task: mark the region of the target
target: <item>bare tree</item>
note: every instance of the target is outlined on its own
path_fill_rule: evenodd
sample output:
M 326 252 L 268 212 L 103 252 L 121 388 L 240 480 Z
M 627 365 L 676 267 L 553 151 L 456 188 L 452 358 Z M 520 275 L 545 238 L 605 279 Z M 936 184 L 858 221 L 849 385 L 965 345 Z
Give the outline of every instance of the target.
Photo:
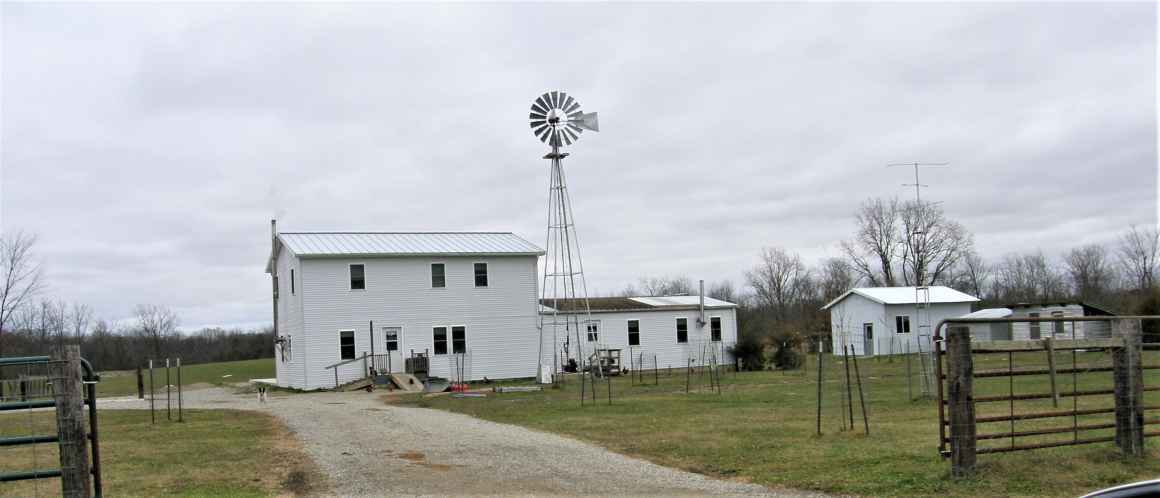
M 175 333 L 179 320 L 176 314 L 167 307 L 160 305 L 153 305 L 138 305 L 134 311 L 137 322 L 137 332 L 147 338 L 151 344 L 152 353 L 156 358 L 163 355 L 163 343 L 167 338 Z
M 1066 296 L 1066 286 L 1063 278 L 1041 251 L 1040 252 L 1007 256 L 997 267 L 993 286 L 995 296 L 1000 299 L 1010 301 L 1042 301 L 1061 298 Z
M 1154 226 L 1140 229 L 1133 225 L 1128 231 L 1120 237 L 1118 248 L 1118 256 L 1126 278 L 1134 285 L 1136 290 L 1149 290 L 1154 288 L 1157 269 L 1157 258 L 1160 254 L 1160 231 Z
M 726 280 L 709 284 L 706 290 L 706 296 L 728 302 L 739 304 L 740 298 L 736 288 L 732 282 L 728 280 Z
M 755 297 L 761 305 L 768 307 L 773 313 L 775 320 L 782 321 L 789 319 L 791 307 L 797 304 L 808 287 L 809 273 L 798 254 L 792 254 L 781 248 L 767 248 L 762 251 L 759 265 L 747 273 L 748 282 L 755 292 Z
M 74 303 L 69 314 L 69 324 L 74 338 L 78 340 L 82 338 L 88 331 L 92 318 L 92 310 L 87 304 L 79 303 Z
M 849 262 L 837 257 L 823 259 L 816 271 L 819 291 L 821 300 L 827 302 L 831 301 L 854 286 L 860 278 Z
M 1064 256 L 1064 269 L 1068 278 L 1072 294 L 1082 300 L 1103 300 L 1113 289 L 1116 278 L 1115 271 L 1107 255 L 1107 250 L 1099 244 L 1091 244 L 1086 246 L 1073 249 Z
M 990 293 L 991 288 L 990 283 L 995 269 L 975 252 L 971 250 L 965 254 L 958 262 L 949 279 L 950 285 L 955 288 L 981 298 Z
M 27 305 L 39 291 L 42 285 L 42 274 L 40 265 L 34 258 L 33 250 L 36 240 L 34 235 L 23 232 L 16 232 L 0 235 L 0 355 L 3 355 L 3 333 L 8 330 L 9 321 L 18 310 Z
M 842 241 L 841 246 L 855 271 L 875 286 L 893 286 L 897 284 L 894 268 L 897 253 L 903 241 L 900 236 L 899 221 L 900 202 L 896 199 L 886 201 L 880 198 L 874 198 L 864 202 L 855 215 L 858 227 L 855 237 L 852 241 Z
M 947 219 L 938 204 L 927 202 L 906 202 L 898 212 L 902 232 L 900 236 L 903 242 L 902 265 L 903 280 L 908 285 L 923 286 L 937 284 L 950 276 L 951 271 L 958 262 L 973 249 L 973 237 L 960 223 Z
M 645 296 L 686 295 L 692 295 L 697 293 L 698 291 L 694 286 L 691 279 L 686 276 L 666 276 L 662 277 L 642 277 L 639 281 L 639 287 Z

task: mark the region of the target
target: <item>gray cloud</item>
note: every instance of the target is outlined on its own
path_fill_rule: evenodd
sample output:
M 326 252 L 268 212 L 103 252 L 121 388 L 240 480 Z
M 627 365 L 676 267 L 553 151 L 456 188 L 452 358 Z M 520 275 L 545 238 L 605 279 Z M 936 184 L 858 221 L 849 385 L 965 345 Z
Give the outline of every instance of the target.
M 850 234 L 852 210 L 867 196 L 908 196 L 909 170 L 884 166 L 901 160 L 951 161 L 953 167 L 925 172 L 926 192 L 975 233 L 978 247 L 988 257 L 1038 247 L 1051 254 L 1081 243 L 1110 241 L 1130 223 L 1156 223 L 1156 7 L 1148 4 L 857 4 L 552 4 L 488 5 L 416 4 L 287 5 L 7 4 L 3 7 L 0 223 L 39 232 L 53 296 L 92 303 L 102 317 L 121 318 L 139 301 L 173 305 L 188 325 L 254 323 L 268 320 L 268 283 L 263 272 L 269 218 L 277 214 L 286 230 L 512 230 L 534 241 L 542 240 L 548 171 L 524 118 L 531 99 L 546 89 L 565 88 L 602 117 L 602 133 L 585 136 L 566 163 L 592 290 L 611 292 L 647 273 L 740 280 L 762 246 L 781 245 L 814 259 L 837 254 L 836 243 Z

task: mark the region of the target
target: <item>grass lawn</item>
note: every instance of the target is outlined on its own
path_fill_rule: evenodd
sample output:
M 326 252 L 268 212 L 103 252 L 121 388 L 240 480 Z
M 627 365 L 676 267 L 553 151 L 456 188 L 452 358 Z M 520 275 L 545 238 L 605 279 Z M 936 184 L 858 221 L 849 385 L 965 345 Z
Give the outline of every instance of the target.
M 870 435 L 864 435 L 857 390 L 853 391 L 855 430 L 842 430 L 841 379 L 846 375 L 841 362 L 827 355 L 823 363 L 823 436 L 816 436 L 816 364 L 811 356 L 805 375 L 797 372 L 745 372 L 723 376 L 723 395 L 711 394 L 694 375 L 692 393 L 686 394 L 684 372 L 661 373 L 659 386 L 634 386 L 626 376 L 614 379 L 612 407 L 607 405 L 606 383 L 601 386 L 599 406 L 578 407 L 579 384 L 572 379 L 564 388 L 532 393 L 490 394 L 485 398 L 402 397 L 393 402 L 450 410 L 486 419 L 568 435 L 661 464 L 721 477 L 773 486 L 872 496 L 1075 496 L 1094 489 L 1160 475 L 1160 453 L 1153 448 L 1143 461 L 1124 461 L 1112 443 L 979 455 L 978 476 L 963 481 L 949 478 L 949 462 L 938 456 L 938 420 L 935 402 L 909 400 L 905 359 L 859 359 L 869 417 Z M 1008 377 L 976 380 L 976 396 L 1049 391 L 1047 376 L 1022 376 L 1009 385 Z M 1070 410 L 1074 399 L 1079 408 L 1112 407 L 1112 396 L 1063 397 L 1058 409 L 1048 400 L 1016 402 L 1016 412 Z M 1111 387 L 1111 373 L 1088 373 L 1077 376 L 1078 390 Z M 1071 417 L 1017 422 L 1014 430 L 1073 426 Z M 1007 355 L 976 355 L 976 370 L 1007 368 Z M 1110 356 L 1104 353 L 1077 353 L 1077 365 L 1110 365 Z M 977 417 L 1006 414 L 1010 407 L 1006 402 L 977 404 Z M 1016 353 L 1015 367 L 1046 364 L 1046 353 Z M 1009 432 L 1010 422 L 980 424 L 979 433 Z M 1071 433 L 1020 439 L 1019 444 L 1071 439 Z M 1114 421 L 1111 414 L 1079 417 L 1079 425 Z M 1145 383 L 1160 386 L 1160 370 L 1146 370 Z M 1057 352 L 1058 369 L 1072 366 L 1072 354 Z M 1072 374 L 1058 376 L 1059 391 L 1072 390 Z M 1160 405 L 1160 392 L 1146 392 L 1145 404 Z M 1159 352 L 1145 352 L 1145 364 L 1160 364 Z M 1111 435 L 1112 430 L 1081 432 L 1081 438 Z M 1009 439 L 980 442 L 980 447 L 1010 445 Z M 1149 445 L 1155 449 L 1160 440 L 1150 438 Z M 921 393 L 916 375 L 914 390 Z
M 182 366 L 182 384 L 187 387 L 196 384 L 220 385 L 247 381 L 254 378 L 271 378 L 275 376 L 275 364 L 273 358 L 188 365 Z M 97 385 L 98 396 L 114 396 L 135 395 L 137 391 L 135 371 L 101 371 L 101 381 Z M 166 373 L 163 362 L 161 365 L 154 364 L 154 390 L 163 391 L 166 384 Z M 176 386 L 176 368 L 170 367 L 170 382 Z M 148 369 L 143 369 L 145 390 L 149 389 Z
M 152 426 L 147 411 L 103 410 L 99 414 L 104 488 L 104 496 L 260 496 L 300 494 L 324 482 L 299 443 L 277 419 L 267 414 L 229 410 L 186 410 L 184 423 L 162 422 Z M 42 444 L 34 446 L 0 447 L 0 470 L 11 471 L 59 467 L 56 444 Z M 0 414 L 0 437 L 36 434 L 55 434 L 54 412 L 49 411 Z M 55 478 L 0 484 L 0 496 L 60 496 L 60 480 Z

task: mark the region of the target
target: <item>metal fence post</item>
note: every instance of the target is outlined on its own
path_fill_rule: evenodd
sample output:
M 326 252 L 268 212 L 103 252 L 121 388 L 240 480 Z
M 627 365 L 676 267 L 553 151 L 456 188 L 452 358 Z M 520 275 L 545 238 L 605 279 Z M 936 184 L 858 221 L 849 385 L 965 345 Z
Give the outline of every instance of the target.
M 947 360 L 947 402 L 949 414 L 949 436 L 951 447 L 952 474 L 957 477 L 965 477 L 974 473 L 976 461 L 976 425 L 973 392 L 973 361 L 971 350 L 969 328 L 963 325 L 952 324 L 947 326 L 946 356 Z
M 85 423 L 84 403 L 79 345 L 65 345 L 57 363 L 53 365 L 55 382 L 53 390 L 56 403 L 56 414 L 59 442 L 59 456 L 61 469 L 62 495 L 67 498 L 88 497 L 90 492 L 90 471 Z
M 1141 360 L 1142 340 L 1140 319 L 1122 319 L 1113 321 L 1114 335 L 1123 338 L 1124 347 L 1116 349 L 1113 354 L 1115 413 L 1116 426 L 1115 433 L 1115 442 L 1126 456 L 1144 457 L 1143 402 L 1143 378 Z

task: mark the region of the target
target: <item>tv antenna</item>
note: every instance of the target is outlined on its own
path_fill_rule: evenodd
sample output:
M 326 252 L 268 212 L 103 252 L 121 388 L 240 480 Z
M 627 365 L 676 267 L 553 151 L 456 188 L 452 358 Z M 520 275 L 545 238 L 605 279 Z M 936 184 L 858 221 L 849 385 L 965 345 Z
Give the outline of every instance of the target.
M 935 345 L 932 340 L 932 319 L 930 311 L 930 288 L 922 282 L 915 282 L 915 315 L 918 331 L 916 344 L 920 359 L 924 356 L 923 346 L 926 345 L 926 350 L 930 355 L 929 366 L 926 359 L 920 360 L 920 370 L 922 390 L 922 397 L 927 398 L 932 397 L 933 374 L 935 363 Z M 949 162 L 926 163 L 921 162 L 887 164 L 887 168 L 903 166 L 913 167 L 914 173 L 914 183 L 910 184 L 905 183 L 901 186 L 915 188 L 915 208 L 921 217 L 923 212 L 920 192 L 922 187 L 930 187 L 920 182 L 920 168 L 942 168 L 949 167 Z M 920 227 L 913 232 L 914 246 L 912 250 L 917 254 L 921 248 L 922 236 L 923 232 Z
M 599 343 L 601 331 L 589 329 L 598 326 L 591 317 L 578 238 L 576 234 L 571 200 L 567 190 L 562 161 L 569 154 L 560 151 L 561 147 L 575 145 L 583 131 L 599 131 L 597 113 L 584 113 L 575 99 L 561 91 L 550 91 L 536 98 L 531 107 L 529 118 L 533 134 L 552 149 L 545 157 L 551 164 L 547 225 L 547 239 L 543 270 L 543 284 L 541 288 L 541 303 L 551 303 L 550 323 L 540 312 L 540 348 L 538 378 L 540 382 L 548 382 L 547 363 L 544 354 L 545 328 L 551 326 L 553 350 L 551 377 L 554 382 L 562 372 L 566 363 L 574 359 L 578 372 L 582 373 L 587 359 L 584 355 L 583 346 L 590 338 Z
M 917 162 L 910 163 L 892 163 L 887 165 L 887 167 L 893 167 L 906 166 L 914 168 L 914 184 L 905 183 L 900 185 L 907 187 L 913 186 L 915 189 L 916 203 L 921 203 L 920 188 L 927 187 L 930 185 L 922 184 L 919 179 L 919 174 L 920 168 L 926 167 L 937 168 L 949 167 L 950 163 L 948 162 L 929 163 Z

